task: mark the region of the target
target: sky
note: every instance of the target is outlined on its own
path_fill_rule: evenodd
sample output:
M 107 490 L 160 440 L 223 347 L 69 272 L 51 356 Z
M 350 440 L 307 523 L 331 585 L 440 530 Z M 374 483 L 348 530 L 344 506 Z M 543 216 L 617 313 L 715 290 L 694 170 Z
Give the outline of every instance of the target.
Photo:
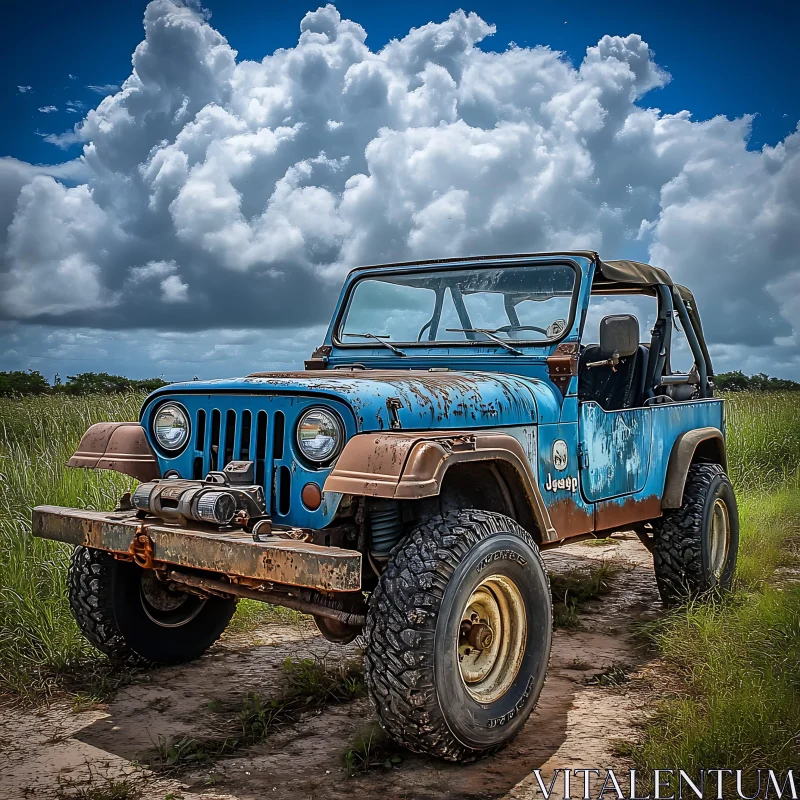
M 796 90 L 793 36 L 800 22 L 799 4 L 571 3 L 420 3 L 269 4 L 231 0 L 186 5 L 171 1 L 102 3 L 14 4 L 6 21 L 6 43 L 0 56 L 0 98 L 6 111 L 0 144 L 0 369 L 38 369 L 50 377 L 91 370 L 175 380 L 299 366 L 321 339 L 344 273 L 359 264 L 419 257 L 588 247 L 605 256 L 639 258 L 664 267 L 696 294 L 716 367 L 800 378 L 797 321 L 800 317 L 800 96 Z

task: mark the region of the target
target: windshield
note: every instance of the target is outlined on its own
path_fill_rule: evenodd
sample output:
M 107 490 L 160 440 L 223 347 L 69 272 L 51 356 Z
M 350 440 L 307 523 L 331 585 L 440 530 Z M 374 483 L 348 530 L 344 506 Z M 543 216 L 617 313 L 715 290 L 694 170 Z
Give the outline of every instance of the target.
M 364 277 L 354 284 L 345 315 L 338 328 L 338 339 L 344 344 L 368 343 L 389 345 L 440 342 L 479 341 L 544 343 L 560 337 L 567 327 L 578 272 L 568 264 L 529 265 L 399 273 Z

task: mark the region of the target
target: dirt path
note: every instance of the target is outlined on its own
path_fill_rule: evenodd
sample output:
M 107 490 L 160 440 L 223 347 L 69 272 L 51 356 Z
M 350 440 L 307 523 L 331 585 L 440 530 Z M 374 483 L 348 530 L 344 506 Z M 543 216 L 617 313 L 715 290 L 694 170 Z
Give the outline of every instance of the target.
M 132 764 L 160 739 L 213 734 L 214 717 L 207 706 L 212 701 L 234 702 L 247 691 L 277 691 L 284 658 L 342 652 L 306 627 L 274 626 L 257 631 L 249 640 L 227 636 L 208 655 L 192 665 L 155 671 L 121 690 L 106 707 L 75 714 L 64 701 L 26 713 L 13 709 L 0 710 L 0 800 L 48 799 L 58 797 L 59 787 L 130 775 L 147 798 L 246 800 L 269 797 L 276 800 L 380 798 L 386 800 L 537 797 L 531 770 L 537 766 L 548 776 L 556 768 L 623 766 L 623 761 L 613 755 L 615 740 L 633 737 L 647 701 L 646 682 L 648 667 L 630 637 L 630 623 L 658 612 L 659 606 L 650 556 L 633 534 L 616 535 L 617 544 L 599 547 L 575 544 L 544 555 L 552 573 L 606 558 L 623 565 L 611 595 L 582 607 L 579 631 L 556 631 L 549 676 L 537 708 L 521 734 L 498 755 L 464 767 L 406 753 L 394 769 L 378 768 L 346 779 L 341 760 L 351 738 L 374 722 L 368 701 L 360 700 L 307 716 L 271 735 L 265 743 L 180 775 L 180 779 L 158 779 Z M 604 685 L 593 677 L 614 667 L 621 668 L 628 676 L 620 685 Z

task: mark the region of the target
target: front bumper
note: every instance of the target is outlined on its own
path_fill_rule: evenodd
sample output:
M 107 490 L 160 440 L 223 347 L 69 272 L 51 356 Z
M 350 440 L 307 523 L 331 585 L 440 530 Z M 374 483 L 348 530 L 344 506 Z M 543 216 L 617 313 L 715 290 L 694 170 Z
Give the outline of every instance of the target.
M 245 531 L 217 531 L 171 525 L 152 517 L 139 519 L 134 511 L 100 512 L 53 506 L 39 506 L 32 510 L 32 533 L 39 537 L 104 550 L 128 557 L 134 550 L 134 539 L 143 533 L 150 539 L 153 561 L 214 572 L 236 577 L 336 592 L 357 591 L 361 586 L 361 555 L 358 551 L 274 538 L 257 543 Z

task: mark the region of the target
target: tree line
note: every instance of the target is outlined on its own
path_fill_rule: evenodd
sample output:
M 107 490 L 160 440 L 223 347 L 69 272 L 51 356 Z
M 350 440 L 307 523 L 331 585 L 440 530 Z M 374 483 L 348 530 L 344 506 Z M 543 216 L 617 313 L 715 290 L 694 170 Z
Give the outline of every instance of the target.
M 20 396 L 63 393 L 69 395 L 108 394 L 122 393 L 132 391 L 151 392 L 169 383 L 161 378 L 150 378 L 138 380 L 106 373 L 83 372 L 62 381 L 57 374 L 52 384 L 37 370 L 0 372 L 0 396 Z M 800 390 L 800 383 L 792 380 L 771 377 L 763 373 L 747 377 L 740 370 L 717 374 L 713 379 L 717 389 L 724 392 L 783 392 Z
M 153 391 L 169 383 L 161 378 L 150 378 L 138 380 L 106 373 L 83 372 L 69 377 L 64 382 L 57 374 L 51 384 L 38 370 L 23 371 L 0 371 L 0 396 L 22 396 L 52 394 L 81 395 L 98 394 L 113 394 L 134 391 Z
M 800 383 L 792 380 L 771 377 L 764 373 L 760 373 L 752 376 L 746 376 L 740 370 L 716 374 L 713 379 L 715 387 L 721 391 L 732 392 L 744 392 L 748 391 L 761 392 L 777 392 L 796 391 L 800 390 Z

